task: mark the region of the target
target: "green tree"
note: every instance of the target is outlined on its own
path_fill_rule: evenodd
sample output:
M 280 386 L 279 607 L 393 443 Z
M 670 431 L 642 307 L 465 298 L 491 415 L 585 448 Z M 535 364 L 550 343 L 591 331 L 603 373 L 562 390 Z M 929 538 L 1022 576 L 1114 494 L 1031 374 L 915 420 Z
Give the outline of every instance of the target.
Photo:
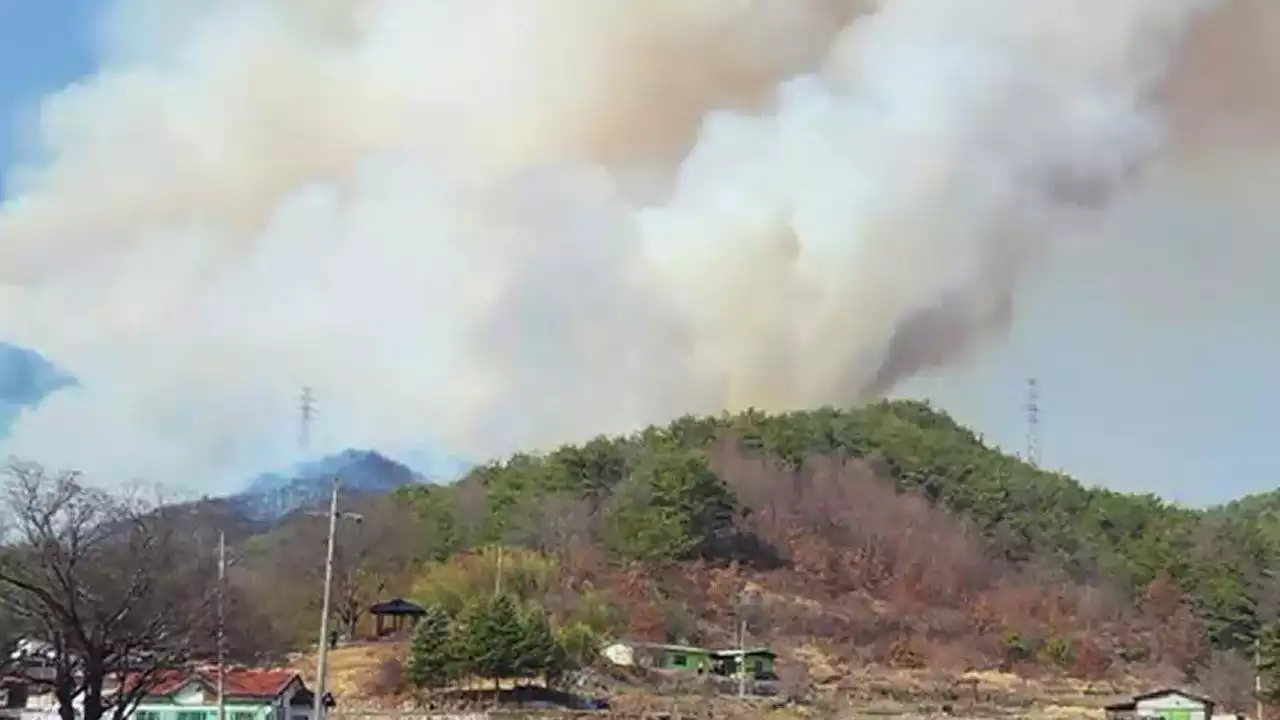
M 581 623 L 574 623 L 561 628 L 556 633 L 556 641 L 557 651 L 554 662 L 547 672 L 548 683 L 553 686 L 568 673 L 590 666 L 598 656 L 600 645 L 600 638 L 588 625 Z
M 464 663 L 471 673 L 493 679 L 497 688 L 500 678 L 515 676 L 521 668 L 520 655 L 523 646 L 525 630 L 524 620 L 517 601 L 509 595 L 497 595 L 474 602 L 469 606 L 462 623 L 462 635 L 455 647 L 464 655 Z
M 409 660 L 406 667 L 408 681 L 418 688 L 437 688 L 444 684 L 451 676 L 456 668 L 456 663 L 452 653 L 452 621 L 446 610 L 438 604 L 430 604 L 415 630 L 409 651 Z
M 658 562 L 687 559 L 711 549 L 717 541 L 730 534 L 742 509 L 732 492 L 714 472 L 703 455 L 690 451 L 663 452 L 644 460 L 620 487 L 610 514 L 610 549 L 621 559 Z
M 523 677 L 538 676 L 546 677 L 552 667 L 557 664 L 560 651 L 548 615 L 540 604 L 532 603 L 525 608 L 521 618 L 522 632 L 516 652 L 516 675 Z

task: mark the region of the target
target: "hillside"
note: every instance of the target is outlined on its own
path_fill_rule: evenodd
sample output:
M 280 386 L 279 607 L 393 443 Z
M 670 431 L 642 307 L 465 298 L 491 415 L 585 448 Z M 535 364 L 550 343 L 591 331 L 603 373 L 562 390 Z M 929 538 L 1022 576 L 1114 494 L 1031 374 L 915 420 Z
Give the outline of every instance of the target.
M 807 648 L 848 669 L 866 666 L 962 671 L 996 667 L 1026 675 L 1049 673 L 1092 679 L 1140 676 L 1207 684 L 1220 696 L 1239 696 L 1241 651 L 1259 637 L 1264 653 L 1280 657 L 1275 620 L 1280 601 L 1268 569 L 1280 555 L 1274 512 L 1262 497 L 1200 513 L 1145 496 L 1088 488 L 1066 475 L 1041 471 L 985 445 L 974 433 L 921 402 L 886 402 L 855 410 L 824 409 L 774 416 L 754 412 L 711 418 L 684 418 L 625 437 L 604 438 L 541 455 L 519 455 L 476 468 L 455 485 L 405 485 L 380 505 L 371 498 L 363 513 L 382 513 L 376 540 L 369 528 L 344 530 L 349 568 L 338 572 L 340 592 L 350 599 L 344 627 L 358 635 L 361 611 L 372 598 L 399 594 L 457 609 L 492 590 L 500 563 L 504 590 L 547 607 L 562 626 L 584 626 L 599 635 L 713 644 L 727 643 L 746 596 L 755 639 L 778 646 L 801 677 L 814 669 L 801 659 Z M 252 540 L 252 567 L 264 577 L 285 565 L 315 575 L 314 553 L 298 556 L 299 534 L 316 534 L 315 524 L 297 520 Z M 271 602 L 281 605 L 315 604 L 270 583 Z M 308 638 L 311 624 L 304 620 L 286 635 Z

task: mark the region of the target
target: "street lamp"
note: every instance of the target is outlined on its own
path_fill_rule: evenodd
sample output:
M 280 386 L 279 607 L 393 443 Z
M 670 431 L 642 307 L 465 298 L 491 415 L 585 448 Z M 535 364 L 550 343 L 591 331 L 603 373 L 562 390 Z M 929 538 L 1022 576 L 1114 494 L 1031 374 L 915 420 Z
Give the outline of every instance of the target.
M 320 632 L 318 651 L 316 688 L 314 696 L 313 720 L 321 720 L 325 707 L 328 640 L 328 624 L 330 612 L 331 591 L 337 522 L 339 518 L 352 519 L 359 523 L 363 522 L 363 516 L 356 513 L 338 513 L 338 500 L 340 480 L 334 476 L 330 507 L 328 515 L 329 522 Z M 322 513 L 307 513 L 312 516 L 323 517 Z

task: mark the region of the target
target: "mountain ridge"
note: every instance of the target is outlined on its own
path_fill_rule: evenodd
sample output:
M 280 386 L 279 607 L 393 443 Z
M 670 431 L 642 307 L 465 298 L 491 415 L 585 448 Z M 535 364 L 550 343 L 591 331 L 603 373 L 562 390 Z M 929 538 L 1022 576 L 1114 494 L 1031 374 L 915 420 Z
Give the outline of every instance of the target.
M 301 462 L 288 471 L 263 473 L 251 478 L 244 489 L 225 498 L 256 522 L 277 520 L 295 511 L 321 506 L 329 499 L 333 480 L 339 479 L 341 492 L 346 495 L 384 495 L 405 486 L 440 481 L 429 477 L 375 450 L 350 448 L 337 453 Z

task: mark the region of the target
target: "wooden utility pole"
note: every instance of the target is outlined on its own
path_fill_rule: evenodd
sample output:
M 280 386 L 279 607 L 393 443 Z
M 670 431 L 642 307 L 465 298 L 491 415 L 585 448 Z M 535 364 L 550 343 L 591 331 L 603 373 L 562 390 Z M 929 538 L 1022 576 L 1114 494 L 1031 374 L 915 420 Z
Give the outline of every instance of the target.
M 494 593 L 495 597 L 500 596 L 502 591 L 503 555 L 503 547 L 498 544 L 497 551 Z

